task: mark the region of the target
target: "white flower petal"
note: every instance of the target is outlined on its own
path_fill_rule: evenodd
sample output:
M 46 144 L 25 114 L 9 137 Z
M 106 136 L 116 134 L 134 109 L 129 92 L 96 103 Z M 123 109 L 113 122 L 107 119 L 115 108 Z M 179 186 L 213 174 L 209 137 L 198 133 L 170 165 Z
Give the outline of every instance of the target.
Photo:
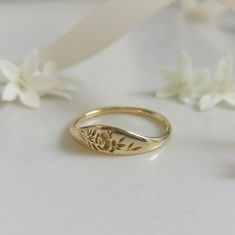
M 230 92 L 228 93 L 223 96 L 223 100 L 227 102 L 229 104 L 233 106 L 235 106 L 235 93 Z
M 45 95 L 54 90 L 58 89 L 60 86 L 59 80 L 50 78 L 43 76 L 38 76 L 34 78 L 29 80 L 30 86 L 32 86 L 38 93 L 41 96 Z
M 231 78 L 233 69 L 233 60 L 231 55 L 229 54 L 227 54 L 227 55 L 221 58 L 219 62 L 218 66 L 216 70 L 216 78 L 220 80 L 226 80 Z
M 200 110 L 206 110 L 211 108 L 216 105 L 221 101 L 222 97 L 218 95 L 213 95 L 207 94 L 203 96 L 202 96 L 199 102 L 199 106 Z
M 24 79 L 29 79 L 33 77 L 38 71 L 40 62 L 39 54 L 37 50 L 35 50 L 32 52 L 26 57 L 21 66 L 21 72 Z
M 1 71 L 0 69 L 0 84 L 4 84 L 4 83 L 8 82 L 8 78 L 7 80 L 6 78 Z
M 2 74 L 7 80 L 11 81 L 15 81 L 19 76 L 19 71 L 18 67 L 9 61 L 1 59 L 0 60 L 0 70 Z
M 29 80 L 30 86 L 32 86 L 37 92 L 40 96 L 44 96 L 48 94 L 55 94 L 56 91 L 56 95 L 65 96 L 70 99 L 71 96 L 66 93 L 69 92 L 73 91 L 77 89 L 77 85 L 76 87 L 75 84 L 69 82 L 54 78 L 50 78 L 43 76 L 39 76 Z
M 56 63 L 52 61 L 47 61 L 49 62 L 46 62 L 43 68 L 43 74 L 47 75 L 48 76 L 56 77 L 58 73 L 58 71 Z
M 175 69 L 173 69 L 166 67 L 161 67 L 160 69 L 159 67 L 159 71 L 162 76 L 167 79 L 172 81 L 176 79 L 176 73 Z
M 190 89 L 185 89 L 181 91 L 179 95 L 179 100 L 184 103 L 187 104 L 189 104 L 191 102 L 192 98 L 192 90 Z
M 156 96 L 160 98 L 167 98 L 176 96 L 178 93 L 178 86 L 174 85 L 175 84 L 169 84 L 171 85 L 167 85 L 162 88 L 157 92 Z
M 19 95 L 19 98 L 22 103 L 27 106 L 33 108 L 38 108 L 40 105 L 40 98 L 38 94 L 37 94 L 35 90 L 29 87 L 27 87 L 21 91 Z
M 187 80 L 191 79 L 192 71 L 192 62 L 190 57 L 186 53 L 182 52 L 178 58 L 177 61 L 177 65 L 179 76 L 180 76 L 182 80 Z
M 4 88 L 2 92 L 2 100 L 5 101 L 12 101 L 16 99 L 18 94 L 19 94 L 19 90 L 18 85 L 17 87 L 14 83 L 11 83 L 7 84 Z

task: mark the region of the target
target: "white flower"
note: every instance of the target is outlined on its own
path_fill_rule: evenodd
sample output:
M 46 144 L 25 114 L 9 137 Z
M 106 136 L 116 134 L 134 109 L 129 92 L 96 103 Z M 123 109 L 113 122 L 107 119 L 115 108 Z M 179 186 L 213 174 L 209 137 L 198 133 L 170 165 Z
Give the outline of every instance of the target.
M 32 108 L 36 108 L 40 106 L 40 96 L 45 96 L 43 95 L 50 94 L 58 95 L 69 98 L 71 97 L 66 93 L 75 87 L 70 86 L 65 82 L 56 78 L 57 73 L 56 72 L 54 64 L 51 62 L 47 62 L 41 70 L 40 64 L 40 60 L 38 52 L 35 49 L 31 54 L 27 56 L 21 65 L 17 66 L 9 61 L 0 58 L 0 63 L 1 81 L 4 81 L 6 84 L 3 89 L 2 94 L 2 101 L 13 101 L 17 99 L 17 98 L 25 105 Z
M 199 106 L 200 110 L 206 110 L 213 107 L 214 106 L 221 102 L 224 102 L 230 105 L 235 107 L 235 74 L 233 74 L 233 61 L 231 55 L 225 55 L 220 61 L 217 68 L 215 76 L 215 80 L 212 80 L 209 85 L 206 93 L 201 98 L 199 102 Z
M 190 103 L 192 99 L 200 93 L 206 85 L 208 81 L 209 77 L 209 71 L 205 70 L 201 70 L 193 71 L 192 67 L 192 63 L 190 58 L 186 53 L 181 53 L 177 61 L 177 69 L 166 68 L 162 68 L 160 71 L 163 76 L 171 82 L 171 83 L 165 86 L 157 92 L 156 96 L 160 98 L 178 97 L 178 99 L 184 103 Z
M 31 84 L 35 89 L 40 96 L 41 97 L 48 95 L 54 95 L 62 97 L 68 99 L 72 99 L 72 97 L 70 93 L 68 93 L 77 89 L 77 86 L 71 82 L 66 81 L 57 78 L 58 73 L 56 65 L 54 62 L 47 62 L 43 67 L 42 71 L 40 76 L 37 76 L 37 79 L 33 79 L 31 80 Z
M 218 1 L 212 0 L 203 0 L 205 1 L 197 0 L 180 0 L 180 4 L 181 4 L 183 10 L 188 18 L 190 19 L 202 21 L 207 21 L 212 18 L 216 17 L 224 13 L 226 10 L 225 6 Z
M 229 10 L 235 10 L 235 1 L 233 0 L 217 0 L 217 2 L 221 4 L 226 8 Z

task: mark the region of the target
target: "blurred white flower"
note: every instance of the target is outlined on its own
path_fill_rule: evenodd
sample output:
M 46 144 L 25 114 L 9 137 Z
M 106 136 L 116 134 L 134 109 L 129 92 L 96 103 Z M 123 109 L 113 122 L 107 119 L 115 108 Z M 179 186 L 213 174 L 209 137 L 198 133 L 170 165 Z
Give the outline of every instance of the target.
M 202 21 L 206 22 L 211 19 L 223 14 L 226 10 L 226 7 L 218 1 L 212 0 L 180 0 L 180 3 L 183 10 L 186 16 L 190 19 Z
M 215 78 L 216 79 L 211 81 L 208 87 L 207 91 L 201 98 L 199 102 L 199 106 L 200 110 L 206 110 L 213 107 L 214 106 L 221 102 L 224 102 L 234 107 L 235 107 L 235 75 L 233 72 L 233 61 L 232 56 L 228 54 L 228 55 L 222 57 L 220 61 L 216 70 Z
M 204 69 L 193 71 L 191 58 L 185 53 L 181 53 L 177 61 L 177 65 L 176 69 L 166 68 L 161 68 L 160 71 L 163 77 L 164 77 L 170 81 L 170 84 L 165 86 L 157 92 L 156 96 L 160 98 L 178 97 L 178 99 L 184 103 L 190 103 L 194 97 L 199 95 L 203 90 L 208 82 L 209 78 L 209 71 Z
M 57 71 L 53 62 L 47 62 L 41 70 L 40 63 L 39 52 L 35 50 L 27 56 L 21 65 L 17 66 L 11 62 L 0 58 L 0 63 L 1 81 L 5 83 L 2 92 L 2 101 L 13 101 L 17 99 L 17 98 L 25 105 L 32 108 L 36 108 L 40 106 L 40 97 L 48 94 L 59 95 L 67 98 L 71 98 L 67 92 L 73 90 L 75 87 L 57 78 Z
M 51 61 L 50 62 L 46 62 L 41 72 L 41 75 L 36 78 L 38 79 L 35 79 L 31 80 L 31 84 L 35 89 L 40 96 L 41 97 L 48 95 L 54 95 L 62 97 L 68 99 L 72 99 L 70 92 L 75 90 L 78 88 L 77 87 L 74 83 L 60 79 L 57 78 L 58 74 L 58 71 L 55 63 Z
M 233 0 L 217 0 L 218 3 L 223 5 L 223 6 L 229 10 L 235 10 L 235 1 Z

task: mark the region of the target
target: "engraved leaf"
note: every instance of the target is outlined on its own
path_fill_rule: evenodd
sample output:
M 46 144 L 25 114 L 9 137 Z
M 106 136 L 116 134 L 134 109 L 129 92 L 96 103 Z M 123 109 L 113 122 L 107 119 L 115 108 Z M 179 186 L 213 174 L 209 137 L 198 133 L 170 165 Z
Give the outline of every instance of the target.
M 89 141 L 87 141 L 88 146 L 92 149 L 91 145 Z
M 123 136 L 123 137 L 119 139 L 119 143 L 123 142 L 125 138 L 125 136 Z
M 117 144 L 118 149 L 119 148 L 121 148 L 127 145 L 124 144 Z
M 141 145 L 140 147 L 136 147 L 131 149 L 131 151 L 136 151 L 142 148 Z
M 86 142 L 85 137 L 84 138 L 82 131 L 80 135 L 81 136 L 84 142 Z
M 134 144 L 134 142 L 133 142 L 127 146 L 129 147 L 127 148 L 131 148 Z
M 116 140 L 112 140 L 112 146 L 116 146 Z
M 92 137 L 93 135 L 94 137 L 97 132 L 96 128 L 92 133 Z
M 104 150 L 102 147 L 98 145 L 97 148 L 102 151 Z
M 100 135 L 98 132 L 95 138 L 95 142 L 98 143 L 98 139 Z
M 95 144 L 92 144 L 92 146 L 94 149 L 98 151 L 98 150 Z
M 87 135 L 90 136 L 92 132 L 92 130 L 88 129 L 87 131 Z

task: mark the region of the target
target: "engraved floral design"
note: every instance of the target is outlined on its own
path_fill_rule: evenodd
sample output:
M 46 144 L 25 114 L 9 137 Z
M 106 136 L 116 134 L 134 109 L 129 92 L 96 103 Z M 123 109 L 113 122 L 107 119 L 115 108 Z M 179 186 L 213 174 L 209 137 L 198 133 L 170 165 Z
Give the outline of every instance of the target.
M 89 147 L 90 148 L 97 151 L 102 151 L 106 152 L 113 153 L 116 151 L 137 151 L 141 149 L 143 147 L 139 146 L 134 146 L 134 142 L 128 143 L 125 142 L 126 138 L 127 137 L 123 136 L 122 137 L 118 139 L 114 139 L 112 130 L 108 130 L 86 129 L 87 130 L 82 130 L 80 133 L 82 139 Z

